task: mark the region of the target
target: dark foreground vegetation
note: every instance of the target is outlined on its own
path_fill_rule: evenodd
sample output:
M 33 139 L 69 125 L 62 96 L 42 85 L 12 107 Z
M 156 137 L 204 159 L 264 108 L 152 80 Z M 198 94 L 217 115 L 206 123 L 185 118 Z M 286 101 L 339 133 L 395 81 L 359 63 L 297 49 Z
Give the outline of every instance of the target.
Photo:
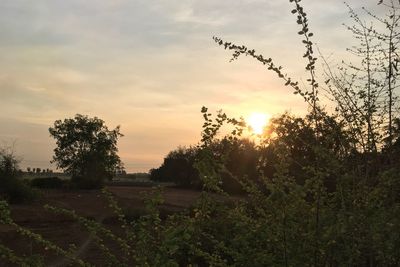
M 145 213 L 138 216 L 130 216 L 117 202 L 114 194 L 107 190 L 102 191 L 116 220 L 117 229 L 110 230 L 107 224 L 103 224 L 94 218 L 86 217 L 52 203 L 45 209 L 59 216 L 66 216 L 78 222 L 105 257 L 103 266 L 400 266 L 400 123 L 396 96 L 399 31 L 399 7 L 393 2 L 379 1 L 378 5 L 386 7 L 387 16 L 381 18 L 370 13 L 371 19 L 384 26 L 375 28 L 365 24 L 351 8 L 349 13 L 356 23 L 348 28 L 361 44 L 350 51 L 362 59 L 360 63 L 349 63 L 336 69 L 325 65 L 324 85 L 317 83 L 316 60 L 307 16 L 298 0 L 290 0 L 294 5 L 292 13 L 296 16 L 305 49 L 304 55 L 308 84 L 303 88 L 270 59 L 258 54 L 254 50 L 214 37 L 217 44 L 233 52 L 233 61 L 242 55 L 252 57 L 273 72 L 309 105 L 309 114 L 303 118 L 287 114 L 272 119 L 264 134 L 255 143 L 242 139 L 245 123 L 220 112 L 213 116 L 204 106 L 202 113 L 204 120 L 201 143 L 197 147 L 179 149 L 170 153 L 160 168 L 151 171 L 152 179 L 159 181 L 173 181 L 182 186 L 202 189 L 197 199 L 185 209 L 168 214 L 160 212 L 163 196 L 159 188 L 144 198 Z M 59 140 L 55 158 L 62 168 L 67 168 L 79 182 L 90 176 L 89 182 L 98 181 L 100 185 L 120 163 L 116 153 L 116 140 L 119 135 L 119 128 L 109 132 L 97 119 L 99 138 L 110 133 L 112 142 L 96 146 L 73 146 L 81 149 L 75 150 L 80 161 L 73 161 L 74 156 L 64 157 L 63 149 L 71 151 L 69 144 L 86 140 L 85 131 L 78 131 L 81 140 L 51 133 Z M 8 202 L 2 201 L 0 205 L 0 223 L 14 229 L 21 235 L 52 253 L 62 256 L 72 266 L 92 266 L 90 259 L 79 257 L 79 249 L 75 246 L 67 246 L 48 240 L 15 222 L 10 215 Z M 43 259 L 18 253 L 1 242 L 0 251 L 3 261 L 25 266 L 43 264 Z M 336 111 L 329 113 L 322 106 L 320 90 L 328 94 Z M 86 122 L 91 119 L 77 116 L 74 120 L 59 121 L 53 129 L 58 133 L 81 118 Z M 219 139 L 218 133 L 223 126 L 230 127 L 232 133 Z M 7 157 L 2 157 L 3 169 L 9 171 Z M 10 174 L 0 178 L 7 182 L 16 170 L 12 168 Z M 239 197 L 230 196 L 227 192 L 241 193 Z M 99 173 L 103 179 L 95 179 Z

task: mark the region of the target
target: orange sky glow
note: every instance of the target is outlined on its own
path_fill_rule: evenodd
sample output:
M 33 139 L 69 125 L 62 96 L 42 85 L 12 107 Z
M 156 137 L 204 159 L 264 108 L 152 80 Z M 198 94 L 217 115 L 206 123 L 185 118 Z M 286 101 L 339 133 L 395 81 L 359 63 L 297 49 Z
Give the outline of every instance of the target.
M 104 120 L 110 129 L 120 125 L 123 136 L 119 142 L 119 154 L 128 172 L 146 172 L 150 169 L 158 167 L 167 153 L 179 146 L 195 145 L 199 142 L 202 123 L 201 107 L 206 106 L 213 113 L 221 109 L 231 117 L 247 117 L 256 112 L 273 116 L 287 111 L 300 115 L 306 113 L 307 108 L 303 101 L 271 73 L 256 61 L 244 57 L 229 64 L 230 53 L 215 44 L 211 37 L 217 36 L 255 49 L 284 67 L 285 72 L 302 82 L 306 80 L 302 55 L 304 48 L 297 33 L 296 17 L 291 14 L 292 4 L 288 1 L 272 1 L 248 0 L 235 2 L 203 0 L 184 1 L 178 0 L 165 1 L 159 0 L 77 1 L 47 0 L 32 4 L 17 0 L 5 0 L 0 3 L 0 140 L 3 144 L 14 144 L 16 153 L 21 159 L 21 167 L 55 168 L 50 162 L 55 143 L 49 136 L 48 129 L 55 120 L 71 117 L 78 113 L 98 117 Z M 341 24 L 349 22 L 346 6 L 340 1 L 303 0 L 303 5 L 310 17 L 310 27 L 315 35 L 314 39 L 322 52 L 339 62 L 347 56 L 345 49 L 351 45 L 352 36 Z M 376 9 L 376 1 L 348 0 L 349 4 L 359 11 L 362 5 Z

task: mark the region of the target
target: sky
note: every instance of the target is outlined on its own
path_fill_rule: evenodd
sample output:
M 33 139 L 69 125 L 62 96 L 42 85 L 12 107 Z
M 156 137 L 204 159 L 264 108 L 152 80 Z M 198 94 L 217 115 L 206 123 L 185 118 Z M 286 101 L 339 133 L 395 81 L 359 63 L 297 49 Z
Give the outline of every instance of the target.
M 159 166 L 168 152 L 179 146 L 195 145 L 199 142 L 202 124 L 201 107 L 206 105 L 212 113 L 220 109 L 233 117 L 246 117 L 255 112 L 277 115 L 287 110 L 295 114 L 305 114 L 306 106 L 300 98 L 256 61 L 244 57 L 229 64 L 230 53 L 217 46 L 212 40 L 213 36 L 247 46 L 274 60 L 276 64 L 284 66 L 284 70 L 299 81 L 305 81 L 304 63 L 301 59 L 303 48 L 295 16 L 290 13 L 294 4 L 284 0 L 232 0 L 228 1 L 202 0 L 39 0 L 1 0 L 0 7 L 0 146 L 13 145 L 15 152 L 21 160 L 21 167 L 56 168 L 50 163 L 55 145 L 48 132 L 55 120 L 73 117 L 77 113 L 102 118 L 110 129 L 120 125 L 123 136 L 118 143 L 119 154 L 128 172 L 142 172 Z M 352 37 L 342 24 L 349 23 L 348 10 L 342 1 L 332 0 L 303 0 L 302 3 L 308 15 L 315 42 L 325 56 L 338 60 L 348 57 L 345 50 L 352 43 Z M 377 1 L 349 0 L 348 4 L 360 13 L 363 5 L 375 11 Z

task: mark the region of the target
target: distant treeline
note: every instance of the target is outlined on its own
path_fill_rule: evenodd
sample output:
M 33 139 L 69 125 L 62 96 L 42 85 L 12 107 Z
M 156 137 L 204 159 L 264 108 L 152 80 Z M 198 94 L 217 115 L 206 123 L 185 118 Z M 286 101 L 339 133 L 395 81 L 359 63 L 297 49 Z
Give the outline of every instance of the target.
M 227 154 L 226 169 L 222 174 L 221 187 L 228 192 L 242 192 L 240 184 L 235 180 L 233 176 L 246 176 L 250 179 L 254 180 L 257 176 L 257 163 L 259 151 L 256 148 L 255 143 L 248 139 L 242 139 L 231 142 L 227 139 L 223 139 L 213 143 L 212 148 L 215 155 L 223 155 Z M 161 182 L 172 182 L 181 187 L 195 189 L 202 189 L 203 184 L 200 178 L 199 173 L 195 165 L 202 148 L 195 146 L 188 147 L 179 147 L 175 150 L 171 151 L 164 159 L 162 165 L 158 168 L 150 170 L 150 174 L 151 180 Z
M 53 170 L 48 168 L 44 169 L 39 168 L 35 168 L 27 167 L 26 170 L 27 173 L 53 173 Z
M 309 174 L 305 167 L 315 162 L 317 156 L 312 145 L 317 142 L 312 125 L 311 117 L 301 118 L 288 114 L 272 119 L 269 129 L 274 132 L 269 141 L 261 146 L 246 138 L 233 140 L 228 138 L 217 139 L 207 148 L 213 152 L 213 157 L 223 162 L 224 167 L 220 174 L 221 189 L 231 193 L 238 193 L 243 192 L 243 187 L 237 179 L 241 177 L 256 182 L 261 175 L 267 177 L 274 177 L 278 171 L 276 166 L 282 163 L 277 152 L 283 145 L 292 158 L 287 162 L 289 175 L 293 176 L 298 184 L 304 184 Z M 320 127 L 322 134 L 318 138 L 318 142 L 322 142 L 325 148 L 350 169 L 356 166 L 363 165 L 364 171 L 370 176 L 375 176 L 381 171 L 397 166 L 400 158 L 400 124 L 394 132 L 395 140 L 390 149 L 385 148 L 380 151 L 361 153 L 352 146 L 352 136 L 342 128 L 334 118 L 326 117 L 321 122 Z M 151 180 L 161 182 L 172 182 L 181 187 L 196 189 L 202 189 L 203 183 L 196 166 L 196 162 L 202 150 L 201 146 L 191 146 L 189 147 L 179 147 L 168 154 L 159 168 L 151 169 L 150 174 Z M 333 173 L 324 180 L 325 185 L 330 192 L 334 191 L 336 187 L 336 175 Z M 368 166 L 360 164 L 368 160 Z

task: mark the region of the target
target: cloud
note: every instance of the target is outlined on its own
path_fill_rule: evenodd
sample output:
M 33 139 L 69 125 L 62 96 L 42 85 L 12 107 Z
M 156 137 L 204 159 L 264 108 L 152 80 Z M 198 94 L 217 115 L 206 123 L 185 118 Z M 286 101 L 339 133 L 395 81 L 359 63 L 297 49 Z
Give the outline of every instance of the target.
M 249 112 L 253 109 L 273 113 L 283 112 L 289 105 L 295 113 L 305 109 L 304 103 L 298 98 L 262 65 L 250 58 L 244 58 L 229 64 L 230 53 L 216 46 L 210 38 L 215 35 L 255 49 L 260 53 L 273 58 L 277 64 L 283 65 L 285 71 L 299 80 L 304 74 L 304 63 L 301 57 L 304 50 L 294 17 L 290 12 L 292 4 L 287 1 L 246 0 L 238 1 L 192 0 L 185 1 L 177 0 L 119 0 L 115 1 L 91 0 L 44 0 L 33 4 L 25 0 L 3 0 L 0 4 L 0 93 L 0 115 L 9 126 L 12 121 L 18 121 L 20 126 L 13 128 L 17 137 L 32 123 L 47 128 L 54 120 L 73 116 L 76 112 L 101 117 L 110 125 L 120 125 L 127 134 L 121 141 L 121 151 L 126 159 L 146 165 L 159 162 L 168 151 L 179 145 L 187 145 L 198 140 L 202 122 L 200 109 L 204 104 L 214 110 L 221 108 L 236 116 Z M 334 0 L 321 1 L 313 0 L 303 0 L 303 4 L 310 14 L 310 24 L 323 51 L 344 50 L 345 43 L 352 38 L 342 29 L 341 22 L 346 16 L 346 9 L 343 4 Z M 39 130 L 31 135 L 41 143 L 52 144 L 48 136 Z M 33 153 L 30 145 L 23 145 L 21 153 Z M 366 2 L 353 0 L 349 3 L 357 8 Z M 46 156 L 40 154 L 43 160 L 47 160 L 52 152 L 48 148 Z

